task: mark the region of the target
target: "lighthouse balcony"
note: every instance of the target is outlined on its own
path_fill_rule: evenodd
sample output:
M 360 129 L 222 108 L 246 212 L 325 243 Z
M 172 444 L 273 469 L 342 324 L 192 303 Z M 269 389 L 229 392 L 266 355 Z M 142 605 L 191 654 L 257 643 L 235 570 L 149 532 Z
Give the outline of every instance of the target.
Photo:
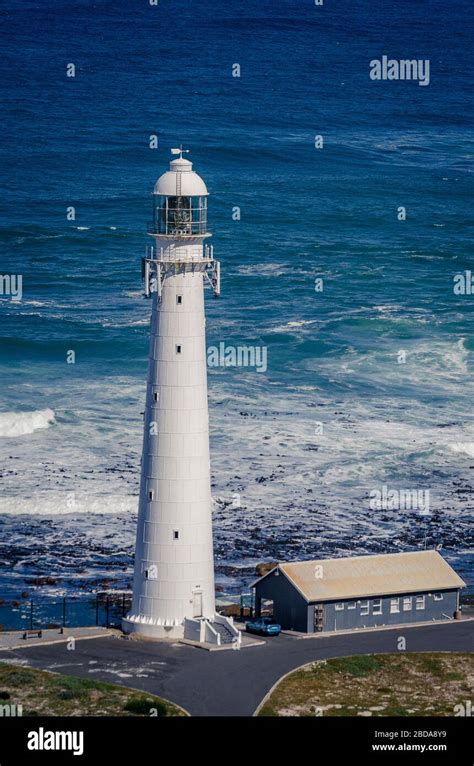
M 207 227 L 203 226 L 198 223 L 192 223 L 176 226 L 170 226 L 165 229 L 159 224 L 152 221 L 147 223 L 147 233 L 152 236 L 158 236 L 162 239 L 168 239 L 172 240 L 178 238 L 190 239 L 198 237 L 202 239 L 212 236 L 212 233 L 207 231 Z
M 212 264 L 214 260 L 213 253 L 213 246 L 209 245 L 203 245 L 197 242 L 192 243 L 188 241 L 188 243 L 177 246 L 168 246 L 157 248 L 153 247 L 149 248 L 147 247 L 145 259 L 152 265 L 155 263 L 174 264 L 184 263 L 201 264 Z
M 187 248 L 180 247 L 180 248 L 170 252 L 157 253 L 156 259 L 150 259 L 163 263 L 212 263 L 213 258 L 210 252 L 206 251 L 199 253 L 193 252 L 193 247 Z

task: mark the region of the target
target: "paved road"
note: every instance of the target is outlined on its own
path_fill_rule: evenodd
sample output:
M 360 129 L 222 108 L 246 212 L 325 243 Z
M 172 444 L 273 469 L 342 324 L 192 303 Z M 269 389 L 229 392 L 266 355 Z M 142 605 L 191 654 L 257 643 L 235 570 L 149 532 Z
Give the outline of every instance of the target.
M 34 646 L 0 652 L 0 661 L 8 660 L 70 675 L 100 679 L 151 692 L 178 703 L 194 716 L 250 716 L 275 682 L 288 671 L 313 660 L 342 656 L 397 651 L 397 640 L 402 635 L 406 638 L 406 651 L 474 651 L 474 620 L 448 624 L 411 628 L 398 628 L 383 631 L 304 639 L 283 635 L 266 641 L 263 645 L 232 651 L 209 652 L 186 645 L 143 641 L 131 641 L 117 636 L 77 641 L 75 651 L 68 650 L 65 644 Z

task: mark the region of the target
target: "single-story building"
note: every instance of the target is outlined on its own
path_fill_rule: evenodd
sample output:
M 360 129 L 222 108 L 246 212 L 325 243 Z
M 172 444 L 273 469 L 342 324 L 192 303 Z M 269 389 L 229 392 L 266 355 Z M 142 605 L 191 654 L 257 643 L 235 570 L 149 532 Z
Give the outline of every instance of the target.
M 255 590 L 255 614 L 260 617 L 263 600 L 273 601 L 273 617 L 283 628 L 308 633 L 326 631 L 350 630 L 449 619 L 459 615 L 459 593 L 465 583 L 436 550 L 424 551 L 281 563 L 251 585 Z

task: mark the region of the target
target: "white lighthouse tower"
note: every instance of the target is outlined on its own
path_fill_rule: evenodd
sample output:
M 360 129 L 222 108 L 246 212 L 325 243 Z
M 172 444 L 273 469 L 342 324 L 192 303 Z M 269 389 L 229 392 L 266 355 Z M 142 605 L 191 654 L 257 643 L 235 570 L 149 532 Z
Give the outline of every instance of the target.
M 209 282 L 217 296 L 220 289 L 220 264 L 213 259 L 213 248 L 204 242 L 210 235 L 207 229 L 207 189 L 203 180 L 193 171 L 191 162 L 183 158 L 183 148 L 171 151 L 175 156 L 168 170 L 158 179 L 153 192 L 153 219 L 147 230 L 155 241 L 143 261 L 144 293 L 153 300 L 146 400 L 132 608 L 122 623 L 123 631 L 153 638 L 186 638 L 217 643 L 238 641 L 240 634 L 229 620 L 216 615 L 212 529 L 204 297 L 204 283 Z

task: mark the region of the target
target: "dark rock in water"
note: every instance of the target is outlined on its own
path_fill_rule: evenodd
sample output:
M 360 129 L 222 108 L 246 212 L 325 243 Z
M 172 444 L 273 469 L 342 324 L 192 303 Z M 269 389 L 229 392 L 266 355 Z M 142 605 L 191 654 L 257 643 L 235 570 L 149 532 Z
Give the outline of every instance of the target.
M 255 568 L 256 575 L 260 577 L 268 573 L 278 565 L 278 562 L 265 562 L 256 565 L 256 570 Z
M 54 585 L 58 583 L 60 579 L 49 576 L 44 577 L 25 578 L 25 583 L 32 585 L 42 586 L 47 585 Z
M 233 565 L 217 564 L 216 567 L 216 572 L 218 575 L 222 575 L 226 577 L 236 577 L 240 578 L 248 574 L 252 574 L 253 570 L 249 568 L 245 568 Z
M 29 592 L 27 591 L 22 591 L 21 593 L 21 597 L 26 599 L 27 598 L 29 597 Z

